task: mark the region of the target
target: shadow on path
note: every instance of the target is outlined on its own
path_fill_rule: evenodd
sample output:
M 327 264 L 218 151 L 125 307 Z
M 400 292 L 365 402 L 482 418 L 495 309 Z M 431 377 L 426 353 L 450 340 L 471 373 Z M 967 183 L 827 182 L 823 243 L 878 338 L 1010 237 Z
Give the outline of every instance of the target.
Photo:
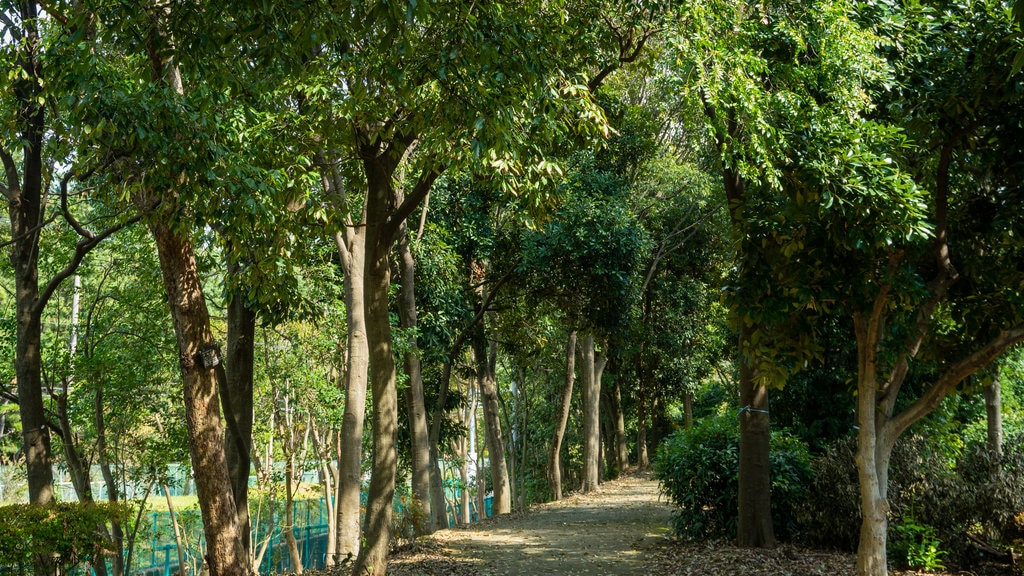
M 668 531 L 671 519 L 671 507 L 659 498 L 657 481 L 631 476 L 603 484 L 594 494 L 574 495 L 561 501 L 538 506 L 521 515 L 494 519 L 463 528 L 439 532 L 436 537 L 453 557 L 473 564 L 479 574 L 485 576 L 577 575 L 622 576 L 643 574 L 643 553 L 662 540 Z

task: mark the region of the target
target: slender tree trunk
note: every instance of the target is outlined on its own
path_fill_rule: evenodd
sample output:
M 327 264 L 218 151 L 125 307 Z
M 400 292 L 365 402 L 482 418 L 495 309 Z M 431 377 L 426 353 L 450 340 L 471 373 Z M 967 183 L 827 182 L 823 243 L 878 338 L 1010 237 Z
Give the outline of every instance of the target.
M 477 376 L 483 410 L 486 431 L 485 436 L 493 485 L 492 514 L 495 516 L 511 512 L 510 487 L 500 420 L 499 401 L 495 373 L 496 345 L 493 341 L 488 344 L 484 337 L 484 329 L 481 324 L 477 337 L 473 340 L 477 367 Z
M 596 354 L 593 334 L 588 334 L 584 339 L 582 354 L 582 366 L 583 433 L 584 444 L 583 449 L 583 484 L 582 489 L 584 493 L 596 490 L 600 482 L 600 422 L 599 418 L 600 392 L 600 379 L 606 359 L 600 355 Z
M 430 497 L 432 502 L 445 501 L 445 494 L 440 466 L 440 437 L 441 423 L 444 417 L 444 408 L 447 401 L 447 392 L 451 376 L 451 362 L 446 362 L 442 368 L 442 375 L 437 403 L 432 411 L 428 442 Z M 435 529 L 444 529 L 449 527 L 447 514 L 433 514 L 436 524 Z
M 693 411 L 694 405 L 694 395 L 692 391 L 686 390 L 683 395 L 684 407 L 684 427 L 688 429 L 692 428 L 694 424 L 694 415 Z
M 247 576 L 248 570 L 247 556 L 242 543 L 223 444 L 224 432 L 220 421 L 218 382 L 213 363 L 220 360 L 210 327 L 209 316 L 191 243 L 171 226 L 168 218 L 153 218 L 148 225 L 156 243 L 166 292 L 177 340 L 190 452 L 207 545 L 207 560 L 212 576 Z M 173 200 L 165 200 L 166 214 L 170 213 Z
M 992 380 L 984 389 L 986 412 L 987 434 L 987 445 L 990 457 L 990 472 L 994 477 L 1002 470 L 1003 446 L 1003 430 L 1001 410 L 1001 388 L 999 364 L 995 362 L 992 366 Z
M 438 501 L 431 501 L 431 471 L 430 442 L 427 424 L 421 364 L 414 334 L 404 355 L 405 369 L 409 379 L 405 394 L 411 441 L 412 469 L 412 492 L 426 517 L 430 519 L 429 526 L 423 527 L 430 531 L 441 523 L 439 516 L 445 515 L 445 504 L 442 492 L 442 499 Z M 415 294 L 415 262 L 409 242 L 407 225 L 403 223 L 400 228 L 398 242 L 399 267 L 401 287 L 399 309 L 400 321 L 404 329 L 415 330 L 417 323 L 417 316 Z
M 629 469 L 630 466 L 628 449 L 625 432 L 625 421 L 622 404 L 620 384 L 617 377 L 610 392 L 611 408 L 613 412 L 615 449 L 619 472 L 623 472 Z
M 649 459 L 647 447 L 648 394 L 647 393 L 647 383 L 643 360 L 644 347 L 642 343 L 636 359 L 636 370 L 638 386 L 637 393 L 638 397 L 637 408 L 637 466 L 640 471 L 646 470 L 649 466 Z
M 96 456 L 107 492 L 107 498 L 109 502 L 118 502 L 120 498 L 119 490 L 110 463 L 107 441 L 106 422 L 104 415 L 104 407 L 103 390 L 102 385 L 97 387 L 94 399 L 94 420 L 97 437 L 96 441 L 97 451 Z M 111 536 L 114 543 L 114 550 L 110 557 L 114 576 L 123 576 L 125 572 L 124 559 L 124 534 L 121 522 L 113 521 L 111 525 Z
M 766 388 L 754 385 L 754 369 L 746 358 L 740 358 L 740 395 L 741 409 L 740 416 L 739 493 L 738 544 L 743 547 L 773 547 L 776 543 L 771 519 L 770 488 L 768 393 Z M 744 350 L 753 329 L 742 327 L 740 337 L 740 349 Z
M 386 574 L 386 566 L 397 464 L 396 440 L 397 428 L 397 399 L 396 376 L 389 316 L 388 293 L 390 283 L 389 246 L 381 231 L 393 199 L 391 188 L 392 173 L 383 167 L 379 159 L 366 157 L 364 164 L 367 177 L 367 207 L 364 287 L 365 311 L 373 401 L 372 420 L 373 449 L 371 479 L 366 514 L 365 544 L 360 550 L 353 572 L 354 576 Z
M 336 538 L 337 534 L 336 527 L 336 501 L 335 497 L 336 491 L 337 470 L 332 465 L 332 450 L 337 457 L 338 451 L 337 435 L 333 429 L 323 433 L 315 427 L 313 431 L 314 446 L 319 462 L 319 471 L 320 481 L 327 513 L 328 528 L 327 533 L 327 541 L 325 553 L 326 558 L 332 558 L 336 552 Z
M 294 533 L 295 527 L 294 505 L 295 481 L 295 449 L 294 426 L 291 420 L 291 416 L 287 413 L 288 405 L 286 400 L 285 409 L 286 429 L 282 431 L 286 434 L 285 447 L 285 516 L 282 528 L 282 533 L 289 555 L 291 567 L 289 573 L 301 574 L 304 570 L 302 559 Z
M 560 399 L 558 418 L 549 451 L 547 476 L 553 500 L 560 500 L 562 496 L 561 446 L 567 424 L 570 411 L 572 394 L 575 377 L 575 360 L 577 337 L 577 333 L 573 331 L 569 334 L 566 351 L 566 363 L 565 382 Z
M 360 508 L 362 442 L 366 402 L 369 355 L 365 317 L 364 283 L 365 227 L 359 226 L 348 235 L 348 242 L 336 236 L 345 264 L 344 286 L 346 309 L 348 366 L 345 375 L 345 406 L 342 423 L 340 443 L 339 476 L 337 484 L 336 511 L 337 542 L 332 564 L 354 561 L 360 551 Z
M 241 290 L 235 290 L 228 303 L 227 318 L 227 341 L 225 361 L 225 374 L 221 379 L 221 398 L 226 428 L 224 447 L 242 542 L 248 557 L 252 561 L 251 526 L 248 498 L 248 492 L 251 463 L 252 437 L 254 412 L 253 395 L 255 333 L 257 315 L 246 303 Z M 238 274 L 238 265 L 229 265 L 229 274 Z
M 161 483 L 161 487 L 164 493 L 172 526 L 178 559 L 178 571 L 179 576 L 187 576 L 188 570 L 185 559 L 185 551 L 182 540 L 180 527 L 169 488 L 166 483 Z
M 458 519 L 460 524 L 465 525 L 470 523 L 470 499 L 468 465 L 468 440 L 464 437 L 460 437 L 459 442 L 459 450 L 460 464 L 459 468 L 460 480 L 459 509 Z

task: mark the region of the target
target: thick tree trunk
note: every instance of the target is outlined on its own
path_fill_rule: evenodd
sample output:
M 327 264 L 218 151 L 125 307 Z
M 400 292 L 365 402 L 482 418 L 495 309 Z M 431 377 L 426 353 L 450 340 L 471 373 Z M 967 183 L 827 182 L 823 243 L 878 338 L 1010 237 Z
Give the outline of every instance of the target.
M 405 394 L 411 441 L 412 471 L 411 483 L 413 496 L 419 503 L 421 510 L 430 521 L 424 528 L 431 531 L 442 523 L 440 517 L 445 515 L 445 503 L 442 492 L 442 500 L 432 502 L 430 443 L 426 414 L 421 365 L 414 332 L 408 349 L 404 355 L 404 366 L 409 379 Z M 403 223 L 400 228 L 398 242 L 399 268 L 401 286 L 399 308 L 400 321 L 404 329 L 415 330 L 417 323 L 417 316 L 415 294 L 415 262 L 408 239 L 408 227 Z
M 862 520 L 857 558 L 856 571 L 858 576 L 887 576 L 887 537 L 889 505 L 887 501 L 888 465 L 893 444 L 875 436 L 874 425 L 869 425 L 866 431 L 864 425 L 867 420 L 875 420 L 873 412 L 875 402 L 871 402 L 869 416 L 859 419 L 861 427 L 858 433 L 857 467 L 860 487 Z M 858 411 L 862 411 L 867 402 L 859 401 Z
M 242 543 L 248 557 L 252 561 L 251 526 L 248 499 L 248 492 L 251 463 L 252 437 L 254 412 L 253 399 L 254 358 L 256 314 L 246 303 L 240 289 L 231 294 L 227 312 L 227 341 L 225 361 L 225 374 L 221 381 L 221 398 L 226 426 L 224 446 Z M 229 273 L 237 273 L 237 265 L 229 267 Z
M 894 440 L 889 441 L 884 433 L 887 415 L 879 412 L 878 400 L 877 359 L 877 345 L 880 337 L 879 316 L 873 314 L 866 323 L 861 315 L 855 315 L 854 320 L 858 351 L 858 377 L 857 400 L 858 442 L 856 457 L 861 500 L 862 521 L 856 568 L 857 576 L 887 576 L 887 553 L 886 546 L 889 508 L 887 500 L 888 462 Z
M 337 486 L 336 513 L 337 544 L 332 564 L 339 564 L 354 561 L 360 551 L 360 504 L 362 442 L 366 404 L 367 382 L 369 355 L 365 317 L 364 283 L 365 227 L 359 225 L 349 236 L 347 241 L 338 238 L 338 250 L 344 253 L 345 269 L 344 284 L 348 338 L 347 343 L 348 364 L 344 382 L 346 400 L 341 429 L 339 471 Z
M 493 490 L 492 512 L 495 516 L 511 512 L 510 486 L 507 466 L 505 458 L 500 418 L 498 394 L 495 375 L 496 345 L 493 341 L 488 344 L 484 337 L 482 325 L 474 342 L 477 369 L 477 376 L 484 413 L 486 445 L 488 451 Z
M 3 150 L 3 162 L 6 174 L 8 210 L 11 228 L 10 260 L 14 270 L 17 331 L 15 353 L 15 371 L 30 503 L 46 504 L 54 500 L 51 438 L 44 409 L 41 374 L 41 318 L 42 305 L 39 301 L 38 260 L 43 210 L 42 148 L 45 127 L 44 106 L 39 102 L 41 93 L 39 56 L 38 9 L 35 1 L 19 2 L 23 40 L 17 44 L 16 64 L 20 72 L 14 79 L 14 94 L 19 107 L 17 120 L 22 144 L 22 172 L 20 182 L 13 156 Z
M 172 229 L 167 218 L 153 218 L 148 224 L 156 243 L 166 292 L 177 340 L 190 452 L 207 545 L 207 561 L 212 576 L 245 576 L 249 573 L 246 553 L 242 544 L 223 444 L 223 430 L 220 419 L 218 384 L 214 362 L 219 362 L 219 354 L 210 329 L 209 316 L 192 247 L 188 239 Z M 173 201 L 165 200 L 168 214 Z
M 388 262 L 389 246 L 381 230 L 393 200 L 391 190 L 391 174 L 377 159 L 368 158 L 363 161 L 367 177 L 367 207 L 364 286 L 365 312 L 370 365 L 370 380 L 372 387 L 372 430 L 373 448 L 371 477 L 366 514 L 365 544 L 360 551 L 353 569 L 353 576 L 385 574 L 397 467 L 396 437 L 397 433 L 397 400 L 396 377 L 391 330 L 389 320 L 388 292 L 390 283 L 390 270 Z
M 776 544 L 771 518 L 769 442 L 770 436 L 767 389 L 754 383 L 754 369 L 741 352 L 740 365 L 740 396 L 741 410 L 740 415 L 739 481 L 738 504 L 739 508 L 737 544 L 742 547 L 770 547 Z M 740 337 L 740 350 L 744 350 L 752 329 L 742 327 Z
M 577 337 L 577 333 L 574 331 L 569 334 L 566 351 L 566 365 L 565 382 L 560 399 L 558 417 L 548 456 L 548 464 L 547 477 L 553 500 L 560 500 L 562 496 L 561 446 L 567 424 L 570 411 L 572 394 L 575 377 L 575 360 Z

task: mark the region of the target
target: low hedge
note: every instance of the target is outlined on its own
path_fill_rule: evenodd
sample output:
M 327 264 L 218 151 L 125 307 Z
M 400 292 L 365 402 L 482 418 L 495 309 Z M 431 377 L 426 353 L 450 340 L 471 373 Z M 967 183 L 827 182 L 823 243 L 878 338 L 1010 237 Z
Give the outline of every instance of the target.
M 0 566 L 25 569 L 33 565 L 40 558 L 56 562 L 60 565 L 70 567 L 112 550 L 107 531 L 100 528 L 112 521 L 125 521 L 129 515 L 129 506 L 123 503 L 93 503 L 61 502 L 46 505 L 28 504 L 15 504 L 0 507 L 0 560 Z

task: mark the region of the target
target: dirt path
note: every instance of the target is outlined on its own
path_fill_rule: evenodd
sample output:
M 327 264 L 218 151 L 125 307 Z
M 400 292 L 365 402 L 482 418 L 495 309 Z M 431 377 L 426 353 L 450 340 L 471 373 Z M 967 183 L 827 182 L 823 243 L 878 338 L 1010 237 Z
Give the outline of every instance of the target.
M 535 507 L 525 514 L 494 519 L 469 526 L 437 533 L 435 539 L 452 559 L 482 576 L 580 575 L 607 576 L 643 575 L 643 553 L 661 543 L 669 528 L 671 509 L 659 495 L 656 481 L 635 477 L 627 477 L 603 484 L 597 492 L 585 495 L 574 495 L 564 500 Z

